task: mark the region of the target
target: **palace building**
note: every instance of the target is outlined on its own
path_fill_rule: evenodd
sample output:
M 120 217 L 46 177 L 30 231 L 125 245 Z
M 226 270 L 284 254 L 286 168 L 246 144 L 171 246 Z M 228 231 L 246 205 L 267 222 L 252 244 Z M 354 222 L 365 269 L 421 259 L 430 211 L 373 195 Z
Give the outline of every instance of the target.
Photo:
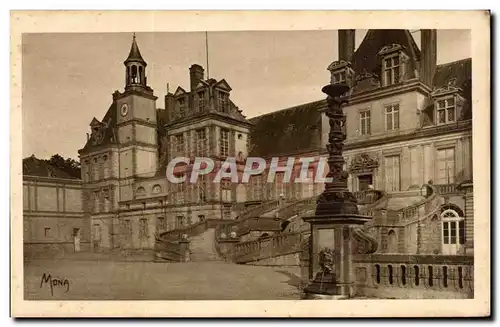
M 241 170 L 247 157 L 281 157 L 283 166 L 288 157 L 315 157 L 307 176 L 314 177 L 319 157 L 326 157 L 329 126 L 323 111 L 327 106 L 324 99 L 248 119 L 231 99 L 231 86 L 227 80 L 205 79 L 204 68 L 194 63 L 189 69 L 190 88 L 179 87 L 164 97 L 162 109 L 147 81 L 147 65 L 134 36 L 129 54 L 124 63 L 125 90 L 113 92 L 110 106 L 101 119 L 93 118 L 86 143 L 79 151 L 82 170 L 81 191 L 82 220 L 88 225 L 88 239 L 94 251 L 121 249 L 153 249 L 157 231 L 182 229 L 208 219 L 235 220 L 245 208 L 277 200 L 289 203 L 314 197 L 322 192 L 324 185 L 311 183 L 283 183 L 283 174 L 277 174 L 275 183 L 267 183 L 267 173 L 252 177 L 248 184 L 231 183 L 228 179 L 212 184 L 213 174 L 204 176 L 195 184 L 188 183 L 172 184 L 166 178 L 166 164 L 175 157 L 211 157 L 218 168 L 227 157 L 236 157 L 237 165 Z M 472 249 L 473 212 L 472 205 L 472 135 L 471 58 L 437 65 L 437 35 L 435 30 L 422 30 L 420 50 L 408 30 L 369 30 L 359 47 L 355 49 L 355 30 L 340 30 L 339 35 L 339 60 L 325 65 L 331 73 L 331 83 L 345 83 L 350 86 L 349 103 L 345 108 L 347 138 L 344 152 L 351 190 L 362 196 L 372 190 L 385 192 L 387 200 L 376 208 L 379 216 L 370 227 L 381 245 L 381 252 L 426 253 L 461 253 Z M 412 210 L 425 202 L 422 185 L 430 185 L 440 193 L 438 208 L 426 223 L 412 222 L 403 214 L 394 217 L 387 213 Z M 176 175 L 189 174 L 189 164 L 176 168 Z M 301 166 L 298 162 L 295 169 L 297 177 Z

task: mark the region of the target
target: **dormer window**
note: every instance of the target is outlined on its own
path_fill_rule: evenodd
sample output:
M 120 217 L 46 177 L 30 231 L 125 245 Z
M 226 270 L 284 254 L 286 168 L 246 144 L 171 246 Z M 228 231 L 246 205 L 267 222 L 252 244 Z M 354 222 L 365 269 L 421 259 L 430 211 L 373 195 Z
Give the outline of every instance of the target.
M 436 121 L 438 125 L 444 124 L 451 123 L 456 121 L 456 110 L 455 99 L 454 96 L 442 99 L 438 99 L 436 102 L 436 113 L 437 117 Z
M 179 98 L 178 100 L 179 110 L 179 114 L 181 118 L 185 117 L 186 111 L 186 103 L 185 98 Z
M 222 112 L 228 112 L 228 104 L 229 106 L 228 94 L 224 92 L 220 91 L 218 93 L 218 100 L 219 110 Z
M 397 84 L 404 80 L 405 67 L 405 65 L 408 61 L 408 57 L 404 51 L 404 47 L 399 44 L 391 44 L 383 47 L 378 53 L 382 61 L 382 85 L 387 86 Z
M 202 92 L 198 92 L 198 109 L 199 111 L 203 111 L 205 107 L 205 94 L 202 90 Z
M 334 84 L 341 84 L 346 83 L 346 73 L 344 69 L 343 71 L 337 72 L 332 74 L 331 83 Z
M 400 59 L 398 55 L 396 55 L 389 58 L 384 59 L 384 86 L 396 84 L 400 82 L 400 71 L 401 73 L 400 64 Z
M 351 63 L 342 60 L 336 61 L 332 63 L 327 67 L 330 72 L 331 76 L 331 84 L 344 84 L 351 85 L 353 81 L 354 76 L 354 72 L 351 67 Z

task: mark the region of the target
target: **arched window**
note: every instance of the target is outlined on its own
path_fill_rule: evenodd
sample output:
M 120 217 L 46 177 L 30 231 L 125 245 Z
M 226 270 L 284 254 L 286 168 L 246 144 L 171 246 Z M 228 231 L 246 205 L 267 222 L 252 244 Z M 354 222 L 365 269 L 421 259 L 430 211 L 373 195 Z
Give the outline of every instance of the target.
M 396 234 L 394 230 L 390 230 L 388 234 L 387 247 L 387 252 L 390 253 L 397 253 L 397 238 Z
M 140 197 L 145 195 L 146 192 L 145 191 L 144 187 L 139 187 L 136 191 L 136 197 Z
M 388 265 L 388 280 L 390 285 L 394 284 L 393 283 L 393 269 L 392 265 Z
M 154 185 L 152 189 L 152 193 L 157 194 L 162 192 L 162 189 L 160 185 Z
M 442 225 L 442 250 L 443 254 L 449 255 L 453 255 L 457 254 L 465 242 L 465 223 L 463 213 L 460 209 L 454 206 L 451 209 L 449 205 L 443 208 L 441 215 Z
M 138 79 L 138 83 L 141 83 L 141 85 L 144 77 L 143 74 L 143 67 L 141 66 L 139 66 L 139 72 Z
M 138 82 L 137 79 L 137 66 L 135 65 L 132 66 L 131 79 L 132 83 L 136 83 Z

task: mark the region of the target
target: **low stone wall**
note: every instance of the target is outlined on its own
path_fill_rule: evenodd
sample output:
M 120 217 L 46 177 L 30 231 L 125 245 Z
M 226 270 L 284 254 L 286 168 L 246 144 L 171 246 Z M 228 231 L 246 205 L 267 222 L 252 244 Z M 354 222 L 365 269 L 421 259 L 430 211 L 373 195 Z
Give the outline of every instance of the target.
M 71 256 L 77 253 L 74 249 L 74 244 L 71 242 L 64 243 L 24 243 L 23 255 L 25 259 L 29 260 L 33 259 L 42 258 L 55 258 L 62 257 Z M 84 243 L 80 243 L 80 252 L 91 252 L 91 247 L 89 241 Z

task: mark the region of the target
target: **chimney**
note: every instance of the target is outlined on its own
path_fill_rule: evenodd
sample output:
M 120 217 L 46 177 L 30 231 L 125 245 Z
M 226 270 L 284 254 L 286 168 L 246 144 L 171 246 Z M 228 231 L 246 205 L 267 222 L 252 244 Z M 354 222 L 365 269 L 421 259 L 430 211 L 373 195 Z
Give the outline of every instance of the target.
M 421 30 L 421 51 L 420 68 L 419 66 L 420 73 L 420 77 L 421 81 L 427 85 L 432 88 L 434 74 L 436 69 L 437 55 L 437 30 Z
M 351 63 L 354 52 L 355 46 L 355 30 L 338 30 L 338 54 L 339 60 L 343 60 Z
M 193 91 L 196 87 L 199 82 L 204 79 L 204 70 L 202 66 L 195 64 L 194 64 L 189 68 L 190 74 L 190 83 L 191 91 Z

